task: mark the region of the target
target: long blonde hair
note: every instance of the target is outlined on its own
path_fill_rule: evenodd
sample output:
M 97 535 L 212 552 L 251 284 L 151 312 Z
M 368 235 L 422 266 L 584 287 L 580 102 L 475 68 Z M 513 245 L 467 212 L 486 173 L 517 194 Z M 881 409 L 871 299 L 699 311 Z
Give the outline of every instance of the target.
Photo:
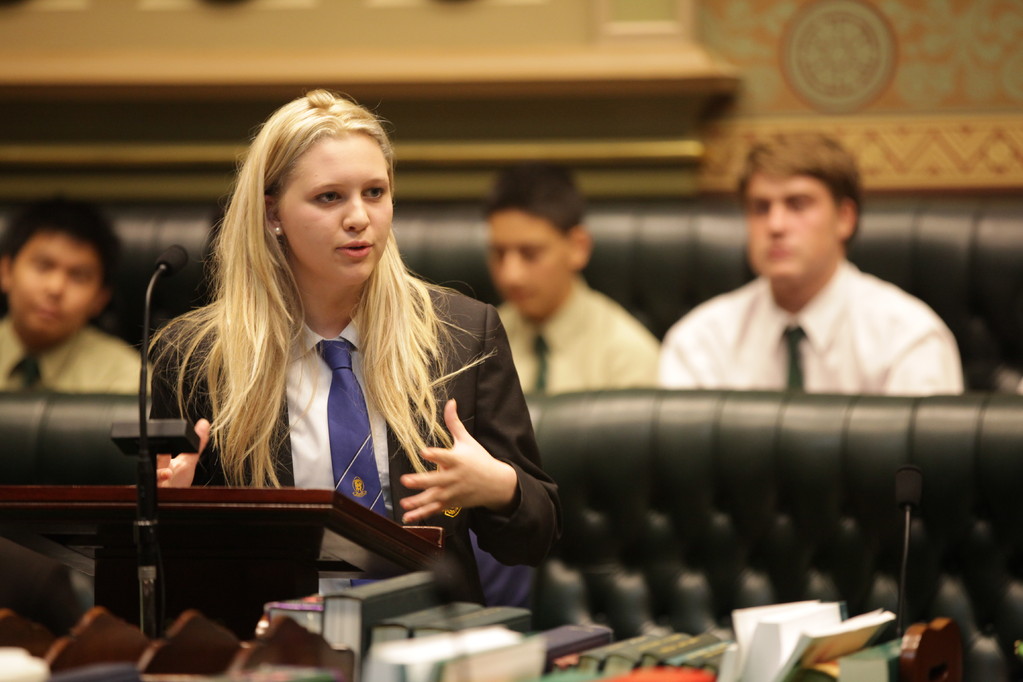
M 265 198 L 282 192 L 297 161 L 314 143 L 325 138 L 364 134 L 376 141 L 384 154 L 393 188 L 393 148 L 378 118 L 351 100 L 323 90 L 316 90 L 281 107 L 263 124 L 238 172 L 235 189 L 214 244 L 210 275 L 215 286 L 212 303 L 171 321 L 154 339 L 154 346 L 161 349 L 157 364 L 174 354 L 179 365 L 176 382 L 180 410 L 197 399 L 195 375 L 204 378 L 212 408 L 211 444 L 219 450 L 227 482 L 231 485 L 281 486 L 274 467 L 274 456 L 288 436 L 286 421 L 280 418 L 286 395 L 286 371 L 293 349 L 303 332 L 303 306 L 281 242 L 273 235 L 267 221 Z M 430 294 L 432 287 L 409 273 L 401 261 L 392 232 L 352 317 L 359 330 L 364 366 L 364 389 L 368 403 L 381 413 L 417 471 L 426 469 L 418 453 L 429 444 L 451 445 L 450 436 L 439 421 L 435 387 L 446 378 L 439 377 L 441 336 L 447 332 L 434 310 Z

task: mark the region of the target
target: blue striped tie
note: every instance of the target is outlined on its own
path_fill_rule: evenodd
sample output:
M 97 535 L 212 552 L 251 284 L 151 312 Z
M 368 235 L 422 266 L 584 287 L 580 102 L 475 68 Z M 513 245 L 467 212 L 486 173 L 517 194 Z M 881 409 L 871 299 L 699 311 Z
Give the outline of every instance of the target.
M 361 388 L 352 370 L 351 354 L 353 347 L 350 342 L 342 339 L 321 342 L 320 351 L 325 361 L 332 370 L 332 378 L 327 405 L 328 428 L 335 489 L 354 500 L 380 514 L 386 514 L 376 463 L 367 409 Z

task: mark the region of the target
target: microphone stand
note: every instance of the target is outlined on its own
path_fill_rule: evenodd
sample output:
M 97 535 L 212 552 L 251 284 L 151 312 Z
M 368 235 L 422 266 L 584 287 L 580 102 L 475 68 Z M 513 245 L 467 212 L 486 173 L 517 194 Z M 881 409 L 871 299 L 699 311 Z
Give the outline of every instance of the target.
M 137 471 L 137 512 L 134 530 L 138 556 L 138 568 L 140 623 L 143 634 L 152 639 L 160 636 L 156 588 L 160 554 L 157 533 L 157 508 L 156 495 L 157 491 L 155 455 L 149 452 L 147 408 L 148 354 L 151 298 L 157 279 L 171 268 L 167 263 L 160 262 L 150 279 L 145 296 L 141 349 L 142 360 L 140 372 L 139 403 L 139 429 Z
M 919 467 L 912 465 L 903 465 L 897 470 L 895 483 L 897 504 L 904 512 L 904 525 L 902 552 L 901 556 L 896 627 L 896 635 L 901 638 L 904 633 L 904 622 L 906 607 L 907 575 L 907 568 L 909 555 L 912 512 L 915 507 L 919 506 L 922 495 L 922 473 Z
M 906 589 L 908 557 L 910 541 L 910 536 L 912 512 L 912 505 L 904 504 L 904 527 L 902 553 L 903 560 L 900 567 L 899 588 L 897 612 L 896 637 L 901 637 L 904 633 L 904 620 L 906 605 Z

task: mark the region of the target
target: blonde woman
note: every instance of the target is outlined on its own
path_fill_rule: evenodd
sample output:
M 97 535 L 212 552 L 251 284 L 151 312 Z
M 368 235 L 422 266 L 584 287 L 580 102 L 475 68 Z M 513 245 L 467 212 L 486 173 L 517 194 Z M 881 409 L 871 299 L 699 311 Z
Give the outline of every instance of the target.
M 379 510 L 399 521 L 444 526 L 446 551 L 464 573 L 465 598 L 482 599 L 469 534 L 473 529 L 481 547 L 506 564 L 538 564 L 560 534 L 560 506 L 555 483 L 542 471 L 531 425 L 503 329 L 492 307 L 420 281 L 404 269 L 392 231 L 393 150 L 381 123 L 367 110 L 344 98 L 318 89 L 282 107 L 261 126 L 238 173 L 235 190 L 216 239 L 212 268 L 215 289 L 213 303 L 170 322 L 154 341 L 153 417 L 187 416 L 197 424 L 202 453 L 159 458 L 157 476 L 161 486 L 216 485 L 328 488 L 341 486 L 332 457 L 331 371 L 320 352 L 333 339 L 350 343 L 353 370 L 364 397 L 383 508 Z

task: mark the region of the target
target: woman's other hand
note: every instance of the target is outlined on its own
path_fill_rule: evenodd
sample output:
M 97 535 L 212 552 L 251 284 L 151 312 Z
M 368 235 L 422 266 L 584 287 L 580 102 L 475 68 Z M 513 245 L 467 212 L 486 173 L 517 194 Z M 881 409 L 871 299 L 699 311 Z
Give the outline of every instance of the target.
M 158 487 L 189 487 L 192 483 L 200 454 L 204 451 L 209 439 L 210 421 L 201 418 L 195 425 L 194 429 L 200 441 L 198 452 L 194 453 L 181 453 L 174 457 L 168 454 L 158 454 L 156 475 Z
M 444 413 L 445 422 L 454 440 L 452 448 L 427 448 L 422 451 L 423 458 L 437 465 L 437 470 L 403 475 L 401 481 L 407 488 L 424 491 L 401 500 L 401 505 L 404 510 L 403 521 L 407 523 L 419 521 L 451 507 L 483 507 L 499 513 L 509 512 L 517 505 L 518 486 L 517 473 L 512 466 L 491 456 L 468 432 L 458 417 L 456 402 L 452 399 L 446 403 Z

